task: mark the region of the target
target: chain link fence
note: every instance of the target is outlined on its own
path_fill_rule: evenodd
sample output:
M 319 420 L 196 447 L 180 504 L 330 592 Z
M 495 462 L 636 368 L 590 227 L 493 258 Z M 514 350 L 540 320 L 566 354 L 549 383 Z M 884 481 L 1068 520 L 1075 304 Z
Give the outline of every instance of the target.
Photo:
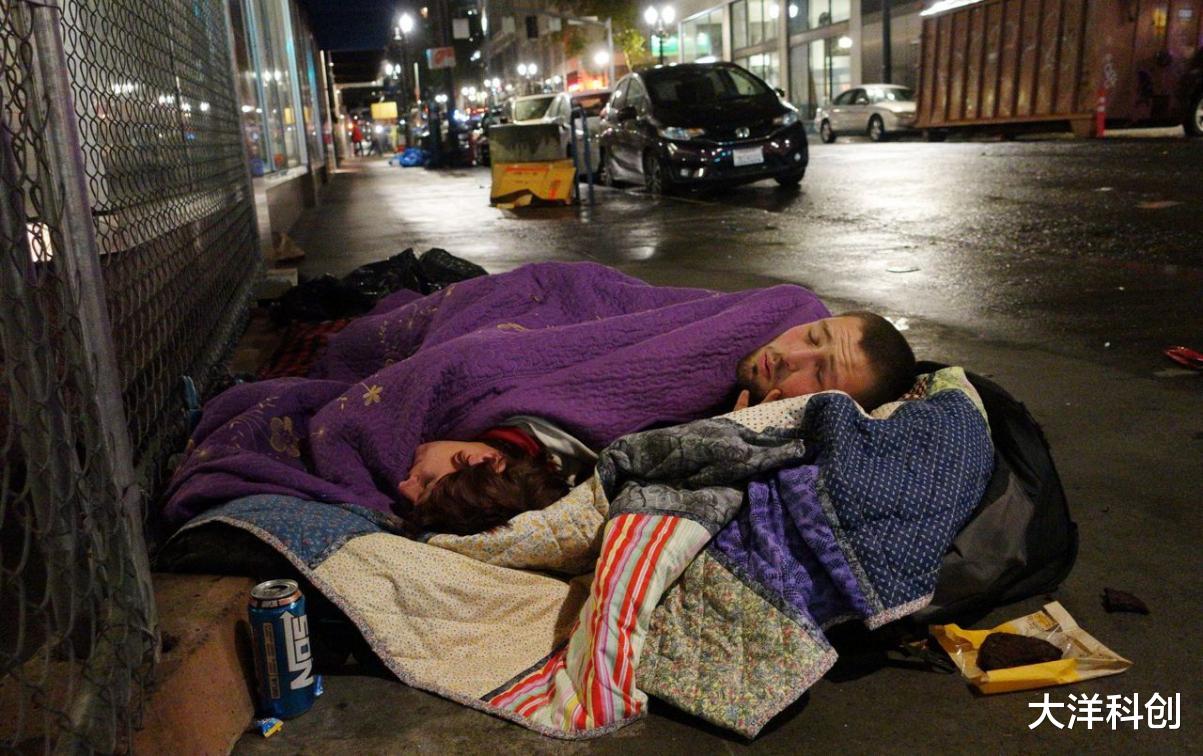
M 162 478 L 167 456 L 180 448 L 187 431 L 180 395 L 181 375 L 194 376 L 202 392 L 240 328 L 258 263 L 253 205 L 245 163 L 230 58 L 228 22 L 223 0 L 0 0 L 0 464 L 0 749 L 121 751 L 129 748 L 140 696 L 157 653 L 156 620 L 144 534 L 146 498 Z

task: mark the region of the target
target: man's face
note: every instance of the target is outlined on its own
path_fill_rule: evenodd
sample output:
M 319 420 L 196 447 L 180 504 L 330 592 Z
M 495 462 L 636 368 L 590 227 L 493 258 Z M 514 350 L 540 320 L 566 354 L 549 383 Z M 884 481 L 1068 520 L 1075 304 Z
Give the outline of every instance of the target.
M 834 389 L 845 391 L 860 403 L 873 382 L 873 375 L 866 355 L 859 346 L 863 333 L 863 324 L 857 317 L 845 316 L 824 319 L 789 329 L 742 359 L 736 372 L 739 387 L 750 391 L 753 401 L 761 401 L 772 389 L 780 390 L 783 399 Z

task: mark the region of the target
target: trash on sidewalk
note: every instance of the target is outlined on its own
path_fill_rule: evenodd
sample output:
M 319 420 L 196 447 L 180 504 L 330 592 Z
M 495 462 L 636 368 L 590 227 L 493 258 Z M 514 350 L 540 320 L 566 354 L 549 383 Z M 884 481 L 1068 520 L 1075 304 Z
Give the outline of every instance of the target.
M 322 693 L 321 676 L 314 673 L 314 663 L 305 598 L 295 580 L 275 579 L 260 583 L 251 590 L 248 611 L 252 634 L 256 677 L 257 709 L 267 719 L 289 719 L 305 713 Z
M 300 283 L 277 297 L 269 306 L 273 322 L 280 327 L 296 321 L 317 322 L 342 319 L 367 313 L 383 297 L 403 289 L 424 295 L 432 293 L 456 282 L 487 274 L 484 268 L 437 248 L 432 248 L 418 257 L 411 247 L 384 260 L 361 266 L 340 279 L 327 275 Z
M 299 260 L 305 257 L 304 251 L 285 233 L 276 232 L 272 234 L 273 240 L 272 250 L 266 255 L 266 262 L 274 263 Z
M 1104 588 L 1102 600 L 1104 608 L 1108 613 L 1119 612 L 1136 613 L 1146 615 L 1150 614 L 1149 608 L 1143 600 L 1131 593 L 1110 588 Z
M 264 738 L 268 738 L 280 731 L 283 726 L 283 722 L 279 719 L 272 717 L 256 719 L 251 723 L 254 730 L 259 732 Z
M 554 124 L 510 124 L 491 128 L 489 134 L 490 143 L 492 187 L 490 194 L 490 203 L 505 208 L 520 207 L 541 202 L 557 204 L 572 204 L 575 186 L 576 168 L 572 158 L 566 159 L 558 127 Z
M 1172 360 L 1184 366 L 1197 370 L 1203 370 L 1203 352 L 1198 351 L 1184 346 L 1174 346 L 1164 350 L 1164 354 Z
M 570 204 L 573 200 L 573 185 L 575 170 L 573 160 L 564 160 L 524 163 L 492 163 L 492 186 L 490 196 L 491 203 L 502 208 L 520 207 L 535 203 Z
M 254 282 L 253 297 L 257 300 L 276 299 L 299 284 L 298 269 L 294 267 L 284 268 L 268 267 L 263 270 L 262 275 Z
M 931 626 L 930 631 L 970 683 L 982 693 L 992 694 L 1074 683 L 1098 677 L 1121 673 L 1133 664 L 1109 649 L 1083 630 L 1058 602 L 1050 602 L 1039 611 L 1004 623 L 990 630 L 965 630 L 954 624 Z M 984 644 L 992 634 L 1007 633 L 1046 641 L 1060 650 L 1060 659 L 985 671 L 978 663 Z
M 390 157 L 388 162 L 390 166 L 395 162 L 401 167 L 420 167 L 425 165 L 429 159 L 429 154 L 424 149 L 413 147 L 408 147 L 403 151 Z

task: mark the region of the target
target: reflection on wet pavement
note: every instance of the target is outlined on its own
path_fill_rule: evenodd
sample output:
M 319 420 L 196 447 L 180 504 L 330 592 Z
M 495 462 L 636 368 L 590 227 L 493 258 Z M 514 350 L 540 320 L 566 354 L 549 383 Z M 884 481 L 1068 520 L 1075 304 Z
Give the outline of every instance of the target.
M 344 272 L 407 247 L 439 246 L 498 272 L 530 261 L 587 259 L 616 266 L 652 282 L 734 288 L 784 281 L 806 285 L 839 305 L 875 308 L 891 315 L 924 319 L 976 333 L 1114 362 L 1148 354 L 1147 343 L 1190 341 L 1184 324 L 1203 322 L 1203 200 L 1197 188 L 1203 142 L 1146 139 L 1129 141 L 935 144 L 916 143 L 815 145 L 807 176 L 800 188 L 783 190 L 771 182 L 667 198 L 651 198 L 639 188 L 597 189 L 594 207 L 545 207 L 503 210 L 488 206 L 489 170 L 471 169 L 440 173 L 360 161 L 327 188 L 321 207 L 304 215 L 293 236 L 309 253 L 301 272 Z

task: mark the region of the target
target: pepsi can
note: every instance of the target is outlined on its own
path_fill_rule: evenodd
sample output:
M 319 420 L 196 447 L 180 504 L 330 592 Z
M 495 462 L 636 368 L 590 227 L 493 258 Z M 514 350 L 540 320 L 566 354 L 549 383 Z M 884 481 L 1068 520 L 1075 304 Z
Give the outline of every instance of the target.
M 296 717 L 309 709 L 321 691 L 320 678 L 314 674 L 312 652 L 304 597 L 295 580 L 277 579 L 260 583 L 252 589 L 249 604 L 249 618 L 252 630 L 260 716 L 284 719 Z

